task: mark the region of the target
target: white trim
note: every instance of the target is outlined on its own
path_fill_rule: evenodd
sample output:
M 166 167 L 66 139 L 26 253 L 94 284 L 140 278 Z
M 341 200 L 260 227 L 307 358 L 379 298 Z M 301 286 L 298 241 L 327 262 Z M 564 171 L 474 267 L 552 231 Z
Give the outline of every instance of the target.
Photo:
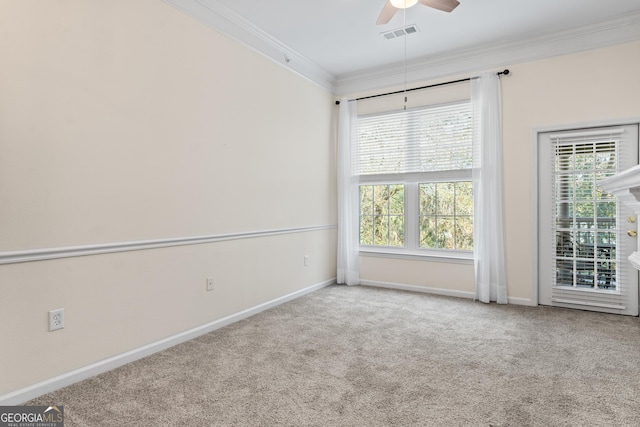
M 397 252 L 392 252 L 392 249 L 384 248 L 377 248 L 371 247 L 365 249 L 361 247 L 359 251 L 359 256 L 387 258 L 413 260 L 431 262 L 463 264 L 474 264 L 473 252 L 451 251 L 453 253 L 439 255 L 432 252 L 426 253 L 408 252 L 404 250 L 400 250 Z
M 328 90 L 332 90 L 335 84 L 335 76 L 300 54 L 250 22 L 216 1 L 210 0 L 162 0 L 165 2 L 195 18 L 211 28 L 235 40 L 300 75 Z
M 611 177 L 600 180 L 599 185 L 606 191 L 615 195 L 629 193 L 632 188 L 637 188 L 640 181 L 640 165 L 638 165 L 622 171 Z M 631 200 L 635 200 L 634 196 Z
M 522 298 L 514 297 L 508 297 L 508 304 L 516 305 L 529 306 L 537 306 L 538 304 L 531 299 Z
M 640 252 L 636 251 L 635 250 L 628 258 L 629 262 L 632 264 L 635 269 L 640 270 Z
M 48 248 L 0 252 L 0 265 L 56 259 L 121 252 L 142 250 L 218 242 L 223 241 L 262 237 L 334 229 L 338 225 L 325 225 L 323 226 L 315 226 L 292 228 L 266 230 L 246 232 L 196 236 L 138 241 L 120 242 L 80 246 Z
M 249 317 L 271 308 L 308 294 L 335 283 L 335 278 L 333 278 L 247 309 L 158 341 L 106 359 L 18 390 L 4 395 L 0 396 L 0 405 L 17 405 L 42 395 L 72 384 L 108 371 L 198 337 Z
M 619 310 L 624 310 L 627 308 L 623 305 L 618 305 L 598 303 L 586 301 L 578 300 L 571 300 L 560 298 L 553 297 L 550 299 L 554 302 L 574 305 L 595 307 L 612 309 Z
M 472 292 L 428 287 L 395 283 L 366 280 L 361 279 L 359 284 L 366 286 L 385 288 L 401 290 L 424 293 L 447 296 L 470 299 L 474 299 L 476 293 Z
M 472 168 L 464 169 L 440 171 L 415 172 L 401 173 L 377 174 L 369 174 L 357 175 L 358 179 L 358 184 L 365 184 L 374 183 L 385 184 L 408 183 L 450 182 L 472 181 Z
M 539 135 L 540 131 L 533 129 L 531 132 L 531 175 L 530 179 L 531 191 L 531 221 L 530 225 L 531 231 L 531 251 L 532 271 L 531 294 L 531 301 L 532 305 L 539 305 L 539 256 L 538 252 L 539 248 L 539 230 L 538 223 L 539 219 L 538 210 L 538 194 L 539 190 L 538 185 L 539 147 Z
M 405 80 L 410 83 L 447 77 L 457 74 L 467 74 L 512 64 L 526 62 L 640 40 L 640 13 L 632 14 L 603 22 L 520 41 L 504 43 L 493 43 L 427 57 L 407 65 L 405 74 L 404 64 L 394 64 L 374 69 L 363 70 L 338 76 L 334 75 L 214 0 L 162 0 L 167 3 L 199 20 L 209 27 L 264 55 L 279 64 L 331 91 L 338 96 L 403 84 Z
M 359 285 L 367 286 L 400 290 L 446 296 L 463 298 L 468 299 L 475 299 L 475 292 L 462 291 L 439 288 L 426 287 L 422 286 L 402 284 L 389 282 L 385 282 L 366 280 L 361 280 Z M 529 299 L 513 297 L 508 297 L 508 304 L 528 306 L 537 306 Z
M 341 75 L 337 79 L 334 94 L 339 96 L 376 90 L 404 84 L 406 78 L 408 84 L 424 81 L 450 77 L 451 75 L 468 74 L 472 75 L 483 70 L 503 68 L 508 65 L 533 61 L 555 56 L 570 54 L 640 40 L 640 12 L 622 17 L 595 24 L 519 41 L 498 44 L 494 43 L 467 48 L 438 55 L 428 56 L 423 59 L 408 63 L 405 70 L 404 64 L 398 63 L 378 68 Z
M 549 135 L 549 139 L 558 139 L 581 138 L 586 138 L 594 136 L 615 135 L 624 133 L 624 128 L 612 128 L 614 129 L 606 130 L 590 131 L 565 133 L 553 134 Z
M 532 128 L 532 134 L 534 137 L 534 142 L 537 142 L 537 135 L 541 133 L 560 133 L 569 131 L 573 131 L 581 129 L 607 127 L 635 125 L 640 124 L 640 116 L 632 116 L 624 118 L 595 120 L 581 122 L 563 123 L 554 125 L 542 126 Z

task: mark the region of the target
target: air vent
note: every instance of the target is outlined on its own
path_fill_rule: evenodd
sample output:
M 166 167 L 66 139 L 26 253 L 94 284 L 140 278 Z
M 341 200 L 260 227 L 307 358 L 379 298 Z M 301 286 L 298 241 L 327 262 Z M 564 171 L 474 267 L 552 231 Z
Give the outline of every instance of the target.
M 381 33 L 384 38 L 388 40 L 397 38 L 413 34 L 418 32 L 418 27 L 414 24 L 409 26 Z

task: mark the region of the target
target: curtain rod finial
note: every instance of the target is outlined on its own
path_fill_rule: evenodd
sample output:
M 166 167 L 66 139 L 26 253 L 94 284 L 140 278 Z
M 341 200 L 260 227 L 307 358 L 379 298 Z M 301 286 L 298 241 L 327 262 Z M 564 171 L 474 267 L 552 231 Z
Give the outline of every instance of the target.
M 335 105 L 340 105 L 340 101 L 338 100 L 336 100 L 335 103 Z

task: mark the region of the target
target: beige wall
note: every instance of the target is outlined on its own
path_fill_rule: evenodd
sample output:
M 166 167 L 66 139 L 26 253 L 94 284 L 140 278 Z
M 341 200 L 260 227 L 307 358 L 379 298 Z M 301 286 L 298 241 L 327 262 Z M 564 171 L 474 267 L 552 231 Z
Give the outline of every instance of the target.
M 0 252 L 291 228 L 334 225 L 336 220 L 331 94 L 259 54 L 219 34 L 160 0 L 64 0 L 32 2 L 14 1 L 0 3 Z M 335 229 L 321 230 L 216 243 L 14 264 L 0 266 L 0 396 L 328 280 L 335 276 Z M 65 307 L 65 329 L 48 333 L 48 310 Z M 205 291 L 205 277 L 215 278 L 215 292 Z M 303 255 L 310 255 L 310 267 L 303 266 Z
M 534 255 L 534 211 L 533 194 L 535 159 L 533 148 L 533 136 L 537 130 L 603 124 L 628 120 L 635 122 L 640 121 L 640 41 L 617 46 L 510 66 L 511 75 L 502 79 L 503 121 L 504 202 L 505 234 L 508 292 L 511 301 L 526 304 L 536 300 Z M 365 281 L 413 285 L 454 291 L 461 295 L 473 290 L 473 266 L 425 261 L 414 261 L 361 257 L 361 278 Z M 468 86 L 454 86 L 423 91 L 420 98 L 410 94 L 409 105 L 444 102 L 469 95 Z M 368 101 L 362 101 L 358 109 L 364 112 L 379 111 L 385 108 L 401 108 L 402 100 L 396 97 L 375 99 L 376 106 L 367 105 Z

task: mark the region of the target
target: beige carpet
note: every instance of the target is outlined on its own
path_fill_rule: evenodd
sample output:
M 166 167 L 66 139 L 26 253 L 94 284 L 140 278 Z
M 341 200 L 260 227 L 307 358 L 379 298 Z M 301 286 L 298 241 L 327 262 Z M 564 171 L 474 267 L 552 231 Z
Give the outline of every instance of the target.
M 468 300 L 365 287 L 332 286 L 149 357 L 34 400 L 28 404 L 64 404 L 67 426 L 431 426 L 640 426 L 640 319 L 554 308 L 488 305 Z

